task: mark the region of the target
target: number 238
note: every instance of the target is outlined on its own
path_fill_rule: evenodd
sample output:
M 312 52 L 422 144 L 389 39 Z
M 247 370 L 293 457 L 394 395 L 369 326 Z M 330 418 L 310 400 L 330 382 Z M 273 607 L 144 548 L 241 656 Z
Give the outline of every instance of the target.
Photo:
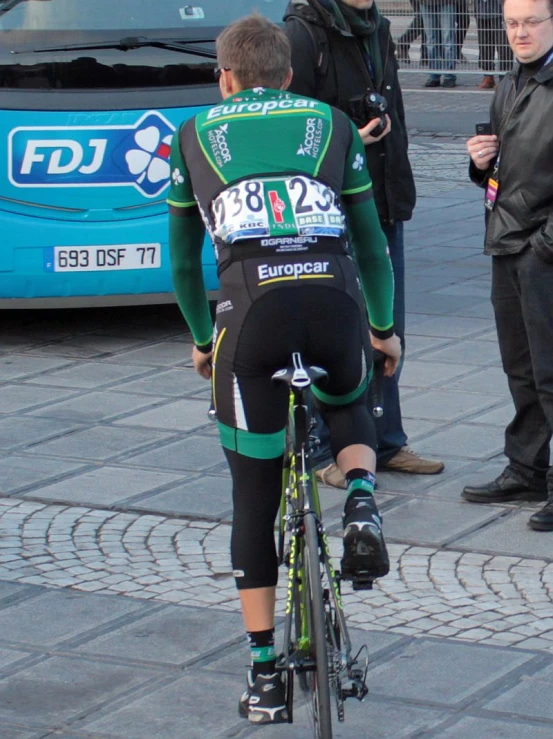
M 262 183 L 255 181 L 249 181 L 242 185 L 232 188 L 223 196 L 219 196 L 213 203 L 214 211 L 220 223 L 224 222 L 227 215 L 227 207 L 230 207 L 229 217 L 234 218 L 238 217 L 242 211 L 245 205 L 248 212 L 258 213 L 262 211 L 264 206 Z

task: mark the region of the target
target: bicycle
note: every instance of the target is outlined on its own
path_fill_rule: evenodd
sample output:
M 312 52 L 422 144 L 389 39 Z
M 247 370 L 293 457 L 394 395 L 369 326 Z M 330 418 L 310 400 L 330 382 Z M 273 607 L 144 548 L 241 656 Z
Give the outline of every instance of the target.
M 290 388 L 290 408 L 283 476 L 283 494 L 281 503 L 278 550 L 279 563 L 288 567 L 283 650 L 277 662 L 277 669 L 286 680 L 286 698 L 289 724 L 293 722 L 294 674 L 298 677 L 300 687 L 308 703 L 316 739 L 332 739 L 333 713 L 339 722 L 345 721 L 344 700 L 352 697 L 362 701 L 367 694 L 368 649 L 364 644 L 354 656 L 345 618 L 341 595 L 342 574 L 332 566 L 329 546 L 323 524 L 315 474 L 311 467 L 309 430 L 311 421 L 307 405 L 307 396 L 311 384 L 323 381 L 328 375 L 322 368 L 303 366 L 300 354 L 296 353 L 292 356 L 293 366 L 276 372 L 272 379 L 276 382 L 286 382 Z M 380 366 L 375 363 L 379 370 L 375 374 L 372 385 L 373 415 L 382 415 L 379 379 Z M 372 589 L 373 578 L 366 574 L 358 574 L 352 578 L 353 590 Z M 331 694 L 335 704 L 333 711 Z

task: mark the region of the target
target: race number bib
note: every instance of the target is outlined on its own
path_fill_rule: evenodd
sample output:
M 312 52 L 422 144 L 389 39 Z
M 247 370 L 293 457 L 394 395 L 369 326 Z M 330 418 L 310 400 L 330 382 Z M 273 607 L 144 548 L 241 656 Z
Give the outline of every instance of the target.
M 214 235 L 228 244 L 247 239 L 296 235 L 313 235 L 340 238 L 345 231 L 345 219 L 334 191 L 322 183 L 304 176 L 280 178 L 245 180 L 224 191 L 212 202 L 212 214 L 215 224 Z

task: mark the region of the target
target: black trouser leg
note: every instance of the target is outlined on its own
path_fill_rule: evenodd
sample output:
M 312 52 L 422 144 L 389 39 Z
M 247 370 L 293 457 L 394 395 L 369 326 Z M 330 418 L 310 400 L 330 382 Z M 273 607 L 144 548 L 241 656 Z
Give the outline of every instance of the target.
M 461 61 L 462 55 L 462 49 L 470 24 L 470 14 L 468 10 L 468 4 L 467 0 L 458 0 L 458 10 L 456 15 L 457 37 L 457 59 Z
M 515 415 L 505 432 L 505 453 L 510 462 L 509 468 L 519 480 L 543 489 L 549 468 L 549 445 L 553 423 L 553 294 L 551 287 L 553 276 L 553 265 L 546 265 L 528 248 L 523 254 L 493 257 L 492 278 L 492 297 L 502 361 L 515 407 Z M 553 478 L 550 473 L 549 490 L 553 492 Z
M 513 53 L 509 45 L 506 32 L 502 25 L 501 16 L 494 17 L 494 29 L 493 27 L 494 44 L 498 51 L 499 63 L 499 68 L 501 72 L 507 72 L 511 70 L 513 66 Z
M 424 34 L 422 16 L 420 12 L 420 4 L 419 0 L 411 0 L 411 4 L 413 8 L 414 16 L 409 26 L 398 39 L 398 45 L 403 46 L 408 46 L 419 37 L 419 35 Z M 421 42 L 424 44 L 424 37 Z
M 487 74 L 494 74 L 494 52 L 495 51 L 493 31 L 491 25 L 493 18 L 478 16 L 477 20 L 479 55 L 479 63 L 482 70 Z

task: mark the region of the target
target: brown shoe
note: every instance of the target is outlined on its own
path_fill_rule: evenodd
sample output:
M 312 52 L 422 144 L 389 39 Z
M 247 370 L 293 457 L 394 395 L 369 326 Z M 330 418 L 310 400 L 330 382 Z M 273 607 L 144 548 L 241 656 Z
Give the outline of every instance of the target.
M 326 485 L 342 489 L 347 489 L 347 484 L 345 479 L 336 463 L 330 463 L 328 466 L 316 471 L 316 476 L 319 481 Z
M 489 75 L 485 75 L 482 80 L 478 87 L 483 90 L 490 89 L 494 89 L 495 87 L 495 81 L 493 76 Z
M 445 466 L 442 462 L 423 458 L 408 446 L 404 446 L 400 451 L 396 453 L 393 457 L 379 467 L 381 469 L 385 471 L 392 471 L 413 474 L 420 474 L 429 475 L 438 474 L 442 472 Z

